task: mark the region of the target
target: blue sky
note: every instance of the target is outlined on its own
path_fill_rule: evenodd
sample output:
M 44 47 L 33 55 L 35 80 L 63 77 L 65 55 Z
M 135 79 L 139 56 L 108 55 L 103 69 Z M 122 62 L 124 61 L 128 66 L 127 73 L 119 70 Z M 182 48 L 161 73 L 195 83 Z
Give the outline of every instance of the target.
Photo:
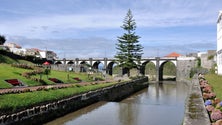
M 0 34 L 6 36 L 8 42 L 14 42 L 19 44 L 25 48 L 38 48 L 44 50 L 52 50 L 56 52 L 60 58 L 82 58 L 95 57 L 99 58 L 108 57 L 113 57 L 116 52 L 115 45 L 117 42 L 117 36 L 121 36 L 124 32 L 120 27 L 122 24 L 128 10 L 130 8 L 132 12 L 137 25 L 136 34 L 142 38 L 138 39 L 144 48 L 143 53 L 144 51 L 143 57 L 163 56 L 174 51 L 184 55 L 193 52 L 212 50 L 216 50 L 216 23 L 219 10 L 222 10 L 222 0 L 138 0 L 56 0 L 0 0 L 1 5 L 0 12 Z

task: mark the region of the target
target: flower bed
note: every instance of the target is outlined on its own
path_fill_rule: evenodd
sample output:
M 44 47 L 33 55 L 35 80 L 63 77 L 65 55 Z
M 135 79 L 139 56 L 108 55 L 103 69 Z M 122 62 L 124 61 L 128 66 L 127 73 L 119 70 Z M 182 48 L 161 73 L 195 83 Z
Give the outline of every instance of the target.
M 73 79 L 79 82 L 83 81 L 79 78 L 77 77 L 73 78 Z
M 8 80 L 4 80 L 14 86 L 21 86 L 22 84 L 22 82 L 17 79 L 6 79 Z
M 56 78 L 48 78 L 49 80 L 55 83 L 64 83 L 64 82 Z
M 208 110 L 208 113 L 212 123 L 212 125 L 222 125 L 222 101 L 218 98 L 216 98 L 216 94 L 213 92 L 213 88 L 209 85 L 207 79 L 206 81 L 203 75 L 199 75 L 199 82 L 202 92 L 203 97 L 205 104 L 204 102 L 207 112 Z

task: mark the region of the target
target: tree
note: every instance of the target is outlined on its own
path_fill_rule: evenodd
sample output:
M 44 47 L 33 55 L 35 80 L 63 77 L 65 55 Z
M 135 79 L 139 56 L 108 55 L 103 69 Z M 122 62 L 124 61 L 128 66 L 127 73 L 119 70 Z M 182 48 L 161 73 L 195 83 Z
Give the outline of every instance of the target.
M 5 42 L 6 41 L 5 36 L 1 35 L 0 36 L 0 45 L 3 45 Z
M 133 17 L 131 10 L 128 10 L 127 14 L 123 22 L 123 24 L 121 27 L 125 32 L 122 36 L 118 37 L 117 38 L 118 42 L 116 45 L 117 52 L 115 56 L 116 60 L 119 64 L 120 68 L 121 66 L 127 73 L 129 77 L 130 75 L 130 69 L 135 68 L 139 69 L 140 67 L 140 61 L 143 53 L 142 52 L 143 47 L 139 43 L 138 39 L 141 37 L 135 34 L 136 27 L 136 23 Z

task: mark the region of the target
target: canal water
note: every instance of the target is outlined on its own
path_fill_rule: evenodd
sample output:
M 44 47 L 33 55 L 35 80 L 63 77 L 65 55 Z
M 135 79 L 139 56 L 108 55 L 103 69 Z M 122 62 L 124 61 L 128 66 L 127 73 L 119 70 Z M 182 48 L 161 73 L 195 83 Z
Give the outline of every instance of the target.
M 65 116 L 45 124 L 48 125 L 181 125 L 183 121 L 185 100 L 188 92 L 188 86 L 184 83 L 177 82 L 173 82 L 165 81 L 167 82 L 160 83 L 150 84 L 148 88 L 138 92 L 125 99 L 120 102 L 106 102 L 102 101 L 76 111 Z

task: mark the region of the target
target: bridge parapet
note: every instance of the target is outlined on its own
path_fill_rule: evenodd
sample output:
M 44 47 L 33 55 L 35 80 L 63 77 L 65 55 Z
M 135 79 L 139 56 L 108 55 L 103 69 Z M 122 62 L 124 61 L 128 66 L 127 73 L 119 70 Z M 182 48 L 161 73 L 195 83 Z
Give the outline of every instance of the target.
M 150 62 L 154 63 L 157 72 L 156 76 L 158 76 L 156 80 L 157 81 L 161 80 L 163 69 L 163 65 L 167 62 L 172 62 L 176 66 L 177 72 L 177 76 L 175 76 L 179 79 L 189 76 L 189 75 L 191 68 L 195 66 L 195 57 L 156 57 L 145 58 L 145 57 L 141 59 L 141 61 L 142 67 L 140 72 L 143 74 L 145 73 L 145 65 Z M 101 62 L 104 66 L 103 69 L 105 69 L 107 74 L 113 75 L 112 74 L 112 69 L 114 64 L 116 60 L 115 58 L 75 58 L 77 59 L 57 60 L 54 62 L 61 62 L 61 64 L 65 64 L 66 65 L 67 63 L 72 61 L 74 66 L 78 67 L 82 62 L 84 62 L 90 65 L 96 69 L 97 68 L 98 70 L 98 66 Z

